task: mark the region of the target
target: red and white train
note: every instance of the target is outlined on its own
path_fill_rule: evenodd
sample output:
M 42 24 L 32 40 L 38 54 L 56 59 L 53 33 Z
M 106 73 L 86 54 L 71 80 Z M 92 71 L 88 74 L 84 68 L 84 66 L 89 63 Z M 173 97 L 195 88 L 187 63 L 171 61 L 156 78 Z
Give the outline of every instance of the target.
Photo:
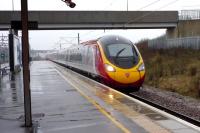
M 145 68 L 143 60 L 141 55 L 135 45 L 129 40 L 123 37 L 112 35 L 108 36 L 104 36 L 95 40 L 91 40 L 71 47 L 61 52 L 55 53 L 48 56 L 48 60 L 49 59 L 55 62 L 61 63 L 66 66 L 72 68 L 79 70 L 93 76 L 94 77 L 98 77 L 103 82 L 111 86 L 119 88 L 123 88 L 124 90 L 131 91 L 129 90 L 135 91 L 139 90 L 144 81 L 145 75 Z

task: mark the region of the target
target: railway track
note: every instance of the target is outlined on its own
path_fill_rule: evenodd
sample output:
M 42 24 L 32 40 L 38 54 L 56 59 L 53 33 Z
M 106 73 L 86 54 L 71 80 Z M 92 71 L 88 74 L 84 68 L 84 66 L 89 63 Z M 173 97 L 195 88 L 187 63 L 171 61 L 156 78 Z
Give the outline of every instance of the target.
M 125 93 L 128 95 L 131 97 L 132 97 L 147 104 L 159 109 L 164 111 L 172 115 L 177 117 L 190 123 L 197 126 L 200 126 L 200 121 L 191 117 L 192 116 L 188 116 L 184 114 L 173 110 L 168 108 L 169 107 L 166 107 L 158 103 L 153 102 L 147 98 L 145 98 L 137 94 L 139 93 L 135 92 L 132 92 L 134 93 Z

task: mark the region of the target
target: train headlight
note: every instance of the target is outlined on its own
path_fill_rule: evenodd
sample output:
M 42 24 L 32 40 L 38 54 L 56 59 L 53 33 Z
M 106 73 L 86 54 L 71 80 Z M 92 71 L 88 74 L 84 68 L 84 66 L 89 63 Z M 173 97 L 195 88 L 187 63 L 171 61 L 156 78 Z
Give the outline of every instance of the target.
M 138 67 L 138 71 L 144 71 L 145 69 L 144 63 L 143 63 Z
M 116 71 L 115 68 L 108 64 L 105 64 L 105 67 L 107 71 L 111 72 L 115 72 Z

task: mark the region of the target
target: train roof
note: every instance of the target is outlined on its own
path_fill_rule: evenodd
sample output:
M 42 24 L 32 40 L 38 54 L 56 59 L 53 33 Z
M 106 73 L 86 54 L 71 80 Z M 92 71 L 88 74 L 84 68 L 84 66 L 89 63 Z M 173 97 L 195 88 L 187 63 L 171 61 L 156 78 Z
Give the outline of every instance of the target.
M 105 35 L 107 36 L 103 36 L 97 39 L 91 40 L 84 42 L 80 43 L 86 45 L 98 44 L 97 43 L 97 41 L 99 41 L 103 44 L 111 44 L 116 42 L 121 43 L 129 43 L 127 44 L 132 43 L 129 39 L 123 37 L 118 35 Z
M 132 42 L 128 39 L 124 37 L 117 35 L 108 35 L 106 36 L 101 37 L 97 40 L 99 41 L 103 44 L 109 44 L 120 43 L 125 44 L 123 43 L 132 44 Z
M 97 43 L 97 39 L 93 40 L 91 40 L 80 43 L 84 45 L 96 44 Z

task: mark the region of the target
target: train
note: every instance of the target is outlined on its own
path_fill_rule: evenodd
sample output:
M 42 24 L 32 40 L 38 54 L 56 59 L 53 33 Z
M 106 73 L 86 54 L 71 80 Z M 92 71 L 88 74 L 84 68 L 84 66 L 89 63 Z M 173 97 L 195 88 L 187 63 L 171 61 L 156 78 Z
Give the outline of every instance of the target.
M 144 81 L 145 77 L 145 67 L 144 62 L 140 53 L 136 46 L 132 42 L 126 38 L 121 36 L 115 35 L 107 35 L 97 39 L 84 42 L 77 45 L 74 45 L 64 50 L 47 55 L 48 60 L 61 64 L 84 73 L 86 73 L 95 79 L 97 79 L 102 82 L 109 86 L 121 89 L 128 92 L 131 91 L 138 91 L 142 85 Z

